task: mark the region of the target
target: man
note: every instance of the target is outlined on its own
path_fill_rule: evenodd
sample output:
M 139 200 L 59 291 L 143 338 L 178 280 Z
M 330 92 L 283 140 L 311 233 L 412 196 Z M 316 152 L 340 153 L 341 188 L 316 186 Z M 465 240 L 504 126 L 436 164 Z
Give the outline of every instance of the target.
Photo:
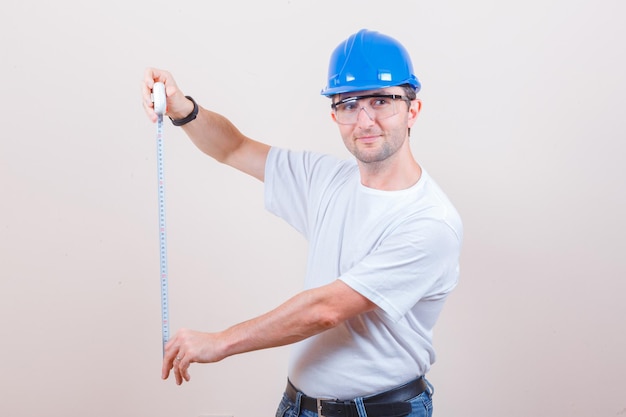
M 167 115 L 182 128 L 200 150 L 217 160 L 264 181 L 266 209 L 286 220 L 309 240 L 308 266 L 304 290 L 270 312 L 214 334 L 182 329 L 167 343 L 161 374 L 165 380 L 173 370 L 177 385 L 189 380 L 189 364 L 216 362 L 234 354 L 292 344 L 287 387 L 276 416 L 377 417 L 432 415 L 432 387 L 424 377 L 434 360 L 432 330 L 446 298 L 457 282 L 459 254 L 462 240 L 462 225 L 458 214 L 439 187 L 413 157 L 409 142 L 410 130 L 420 113 L 421 101 L 415 97 L 420 88 L 406 49 L 392 37 L 363 29 L 340 44 L 330 58 L 328 83 L 322 94 L 331 98 L 331 116 L 354 159 L 340 160 L 332 156 L 279 149 L 248 138 L 223 116 L 200 107 L 188 96 L 183 95 L 169 72 L 150 68 L 145 71 L 143 90 L 145 110 L 152 121 L 157 121 L 149 95 L 156 80 L 166 85 Z

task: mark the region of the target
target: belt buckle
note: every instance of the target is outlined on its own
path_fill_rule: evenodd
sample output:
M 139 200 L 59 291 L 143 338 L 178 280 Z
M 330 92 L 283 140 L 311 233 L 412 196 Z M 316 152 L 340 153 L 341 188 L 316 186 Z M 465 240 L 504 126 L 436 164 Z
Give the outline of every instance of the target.
M 322 414 L 322 410 L 323 402 L 326 401 L 335 401 L 338 399 L 334 398 L 316 398 L 317 411 L 318 417 L 327 417 Z

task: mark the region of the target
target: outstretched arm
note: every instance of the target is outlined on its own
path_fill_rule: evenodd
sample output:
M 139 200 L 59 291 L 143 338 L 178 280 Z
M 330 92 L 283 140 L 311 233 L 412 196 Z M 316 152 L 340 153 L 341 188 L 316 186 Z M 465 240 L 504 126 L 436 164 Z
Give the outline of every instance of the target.
M 263 315 L 236 325 L 218 333 L 208 333 L 182 329 L 167 343 L 162 368 L 162 378 L 166 379 L 173 369 L 177 384 L 182 384 L 183 380 L 189 381 L 190 377 L 188 370 L 190 363 L 207 363 L 216 362 L 230 356 L 246 352 L 285 345 L 297 342 L 336 326 L 346 320 L 357 315 L 374 309 L 376 305 L 355 291 L 339 279 L 330 284 L 301 292 L 278 307 Z
M 203 152 L 220 162 L 229 165 L 262 181 L 264 180 L 265 163 L 270 146 L 249 138 L 241 133 L 230 121 L 223 116 L 199 106 L 199 110 L 196 119 L 182 126 L 185 132 L 196 146 Z M 167 102 L 166 115 L 174 119 L 182 119 L 191 113 L 193 109 L 193 104 L 178 87 L 173 77 L 169 72 L 153 68 L 146 68 L 142 85 L 143 102 L 146 113 L 152 122 L 156 122 L 157 118 L 151 98 L 151 92 L 155 82 L 163 82 L 165 86 Z

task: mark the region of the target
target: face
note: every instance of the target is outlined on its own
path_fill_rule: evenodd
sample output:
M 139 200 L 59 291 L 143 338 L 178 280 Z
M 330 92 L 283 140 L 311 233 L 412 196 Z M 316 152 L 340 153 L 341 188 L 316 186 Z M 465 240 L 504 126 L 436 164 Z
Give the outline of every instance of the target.
M 333 110 L 332 117 L 338 126 L 346 148 L 363 164 L 372 164 L 390 160 L 400 152 L 408 151 L 408 130 L 415 122 L 421 108 L 421 102 L 417 99 L 410 102 L 397 99 L 393 101 L 397 112 L 393 115 L 385 118 L 378 118 L 372 108 L 378 104 L 370 99 L 364 99 L 349 105 L 357 109 L 356 118 L 352 124 L 341 124 L 337 119 L 337 115 Z M 334 104 L 354 96 L 382 95 L 404 95 L 404 90 L 400 87 L 392 87 L 382 89 L 345 93 L 333 98 Z

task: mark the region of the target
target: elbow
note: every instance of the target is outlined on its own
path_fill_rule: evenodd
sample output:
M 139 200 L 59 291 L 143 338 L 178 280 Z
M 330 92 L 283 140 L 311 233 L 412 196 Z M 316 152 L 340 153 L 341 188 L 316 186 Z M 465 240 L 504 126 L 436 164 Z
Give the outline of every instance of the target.
M 335 311 L 331 309 L 327 308 L 321 308 L 315 316 L 315 326 L 321 331 L 329 330 L 339 325 L 343 320 L 341 316 Z

